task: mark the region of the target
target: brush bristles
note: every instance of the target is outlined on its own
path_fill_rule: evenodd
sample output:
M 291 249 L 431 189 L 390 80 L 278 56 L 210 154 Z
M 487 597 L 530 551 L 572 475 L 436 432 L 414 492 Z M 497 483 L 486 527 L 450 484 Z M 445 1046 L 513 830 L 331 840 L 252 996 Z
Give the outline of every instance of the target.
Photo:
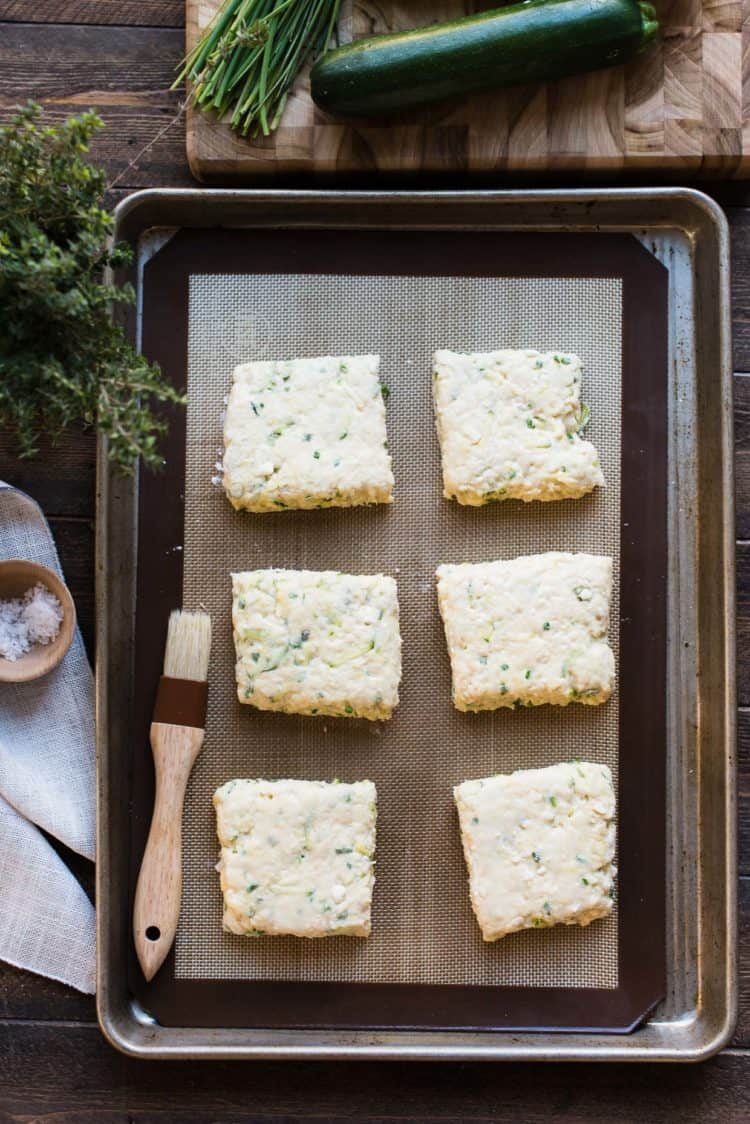
M 199 681 L 207 681 L 211 642 L 211 619 L 206 613 L 198 612 L 192 613 L 175 610 L 170 614 L 164 664 L 164 675 L 171 678 Z

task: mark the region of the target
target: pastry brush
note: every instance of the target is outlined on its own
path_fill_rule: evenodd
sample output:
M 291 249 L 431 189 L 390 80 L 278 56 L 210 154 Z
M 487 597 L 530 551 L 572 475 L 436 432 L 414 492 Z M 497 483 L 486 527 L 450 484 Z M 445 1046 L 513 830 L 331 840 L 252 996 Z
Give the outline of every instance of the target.
M 135 947 L 145 979 L 152 980 L 172 947 L 180 912 L 182 881 L 182 814 L 187 781 L 203 742 L 207 700 L 207 679 L 211 642 L 211 619 L 206 613 L 192 613 L 175 610 L 170 614 L 163 671 L 159 683 L 150 731 L 150 741 L 153 753 L 156 785 L 153 816 L 136 888 L 133 925 Z

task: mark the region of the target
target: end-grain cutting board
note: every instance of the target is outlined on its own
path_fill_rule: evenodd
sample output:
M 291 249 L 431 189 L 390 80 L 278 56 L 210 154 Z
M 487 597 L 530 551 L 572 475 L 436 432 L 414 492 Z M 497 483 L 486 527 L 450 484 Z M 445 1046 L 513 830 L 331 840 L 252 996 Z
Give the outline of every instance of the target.
M 656 45 L 623 68 L 602 71 L 541 86 L 525 86 L 471 98 L 405 119 L 350 126 L 330 119 L 312 104 L 306 75 L 302 75 L 287 105 L 281 128 L 269 139 L 244 140 L 219 121 L 190 108 L 188 115 L 188 155 L 192 171 L 201 180 L 251 179 L 287 173 L 426 172 L 557 171 L 640 171 L 741 176 L 750 171 L 750 0 L 654 0 L 663 31 Z M 451 19 L 500 4 L 467 0 L 344 0 L 340 25 L 340 41 Z M 187 0 L 187 41 L 190 48 L 221 5 L 222 0 Z

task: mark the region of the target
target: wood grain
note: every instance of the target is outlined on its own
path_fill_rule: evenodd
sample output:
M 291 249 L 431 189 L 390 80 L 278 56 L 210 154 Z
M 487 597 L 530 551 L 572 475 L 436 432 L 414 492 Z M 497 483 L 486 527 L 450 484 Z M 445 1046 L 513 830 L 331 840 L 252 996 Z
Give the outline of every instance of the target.
M 741 878 L 739 884 L 738 904 L 739 914 L 739 1017 L 732 1043 L 733 1047 L 750 1047 L 750 878 Z
M 184 27 L 184 5 L 181 0 L 0 0 L 0 21 L 23 23 L 121 25 L 179 27 Z
M 638 1121 L 659 1124 L 715 1120 L 725 1124 L 741 1124 L 750 1114 L 750 1068 L 747 1054 L 726 1053 L 702 1065 L 524 1065 L 384 1063 L 221 1063 L 137 1062 L 114 1053 L 92 1026 L 0 1026 L 0 1114 L 5 1124 L 53 1119 L 55 1124 L 218 1124 L 256 1124 L 260 1121 L 381 1124 L 409 1121 L 413 1124 L 505 1121 L 544 1124 L 557 1117 L 569 1124 Z
M 48 440 L 41 441 L 38 457 L 20 461 L 15 454 L 16 446 L 10 431 L 0 431 L 0 478 L 30 494 L 41 503 L 47 517 L 93 517 L 95 490 L 95 437 L 93 432 L 75 428 L 65 432 L 55 446 Z
M 50 519 L 49 523 L 57 548 L 66 582 L 75 601 L 79 625 L 89 658 L 93 664 L 95 656 L 95 605 L 93 584 L 94 566 L 94 525 L 92 519 Z
M 737 600 L 737 688 L 738 703 L 742 707 L 750 707 L 750 626 L 750 543 L 738 542 L 736 550 Z
M 731 292 L 732 330 L 734 350 L 734 371 L 750 373 L 750 209 L 740 208 L 729 208 L 727 212 L 731 233 Z
M 737 375 L 734 380 L 735 462 L 736 516 L 736 537 L 741 540 L 750 540 L 750 375 Z
M 14 107 L 32 97 L 42 104 L 51 122 L 90 107 L 98 108 L 106 123 L 93 142 L 91 158 L 107 167 L 110 177 L 125 186 L 189 185 L 193 183 L 185 164 L 183 119 L 180 115 L 180 96 L 168 90 L 183 50 L 183 35 L 180 29 L 117 27 L 22 25 L 4 24 L 0 36 L 0 118 L 8 118 Z
M 330 118 L 312 105 L 306 76 L 297 82 L 280 129 L 272 138 L 243 140 L 216 119 L 189 108 L 187 127 L 188 158 L 195 176 L 207 182 L 304 173 L 316 175 L 520 171 L 549 172 L 667 172 L 674 176 L 747 174 L 750 169 L 750 0 L 665 0 L 657 7 L 663 28 L 658 42 L 623 67 L 568 79 L 548 85 L 514 89 L 472 97 L 398 120 L 347 125 Z M 456 18 L 491 5 L 465 0 L 411 0 L 343 0 L 340 41 Z M 187 42 L 191 46 L 218 9 L 222 0 L 187 0 Z
M 138 960 L 146 980 L 150 981 L 162 965 L 174 942 L 180 912 L 182 891 L 182 819 L 186 787 L 192 768 L 204 742 L 204 730 L 161 722 L 152 722 L 150 733 L 155 768 L 156 788 L 153 815 L 136 889 L 133 919 L 133 934 Z
M 750 710 L 740 710 L 738 717 L 737 755 L 738 759 L 738 860 L 739 872 L 742 877 L 750 877 Z M 747 939 L 750 943 L 750 931 Z M 750 923 L 750 914 L 747 921 Z

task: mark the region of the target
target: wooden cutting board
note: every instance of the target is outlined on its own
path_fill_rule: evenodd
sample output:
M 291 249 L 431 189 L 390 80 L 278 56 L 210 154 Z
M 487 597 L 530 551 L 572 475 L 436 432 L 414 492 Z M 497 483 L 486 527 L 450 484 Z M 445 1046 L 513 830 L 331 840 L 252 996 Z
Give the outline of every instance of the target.
M 188 158 L 194 175 L 202 181 L 258 180 L 290 173 L 351 173 L 535 171 L 635 171 L 659 174 L 744 176 L 750 172 L 750 0 L 654 0 L 662 27 L 659 43 L 626 66 L 543 85 L 526 86 L 470 98 L 405 120 L 348 125 L 330 119 L 313 105 L 306 76 L 301 76 L 287 105 L 282 125 L 271 138 L 244 140 L 214 118 L 189 109 L 187 127 Z M 497 6 L 468 0 L 344 0 L 340 25 L 340 41 L 422 25 Z M 187 0 L 187 44 L 191 46 L 221 5 L 221 0 Z

